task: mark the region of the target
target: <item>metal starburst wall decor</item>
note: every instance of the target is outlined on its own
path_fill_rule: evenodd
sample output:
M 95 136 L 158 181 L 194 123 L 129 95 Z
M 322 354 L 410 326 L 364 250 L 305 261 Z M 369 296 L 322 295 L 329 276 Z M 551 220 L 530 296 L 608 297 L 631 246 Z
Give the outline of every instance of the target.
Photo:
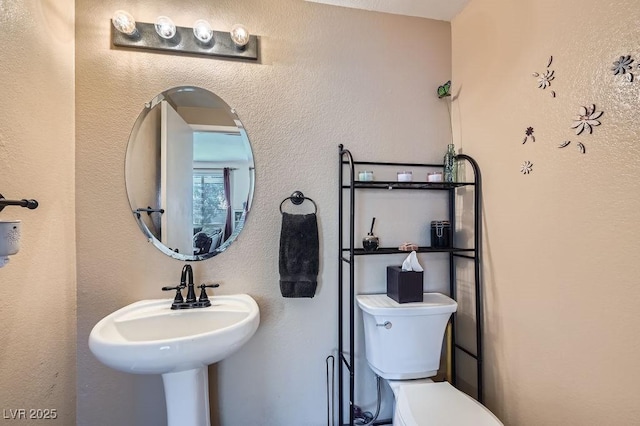
M 525 161 L 521 166 L 521 170 L 520 168 L 521 173 L 526 175 L 530 174 L 533 170 L 533 163 L 529 161 Z
M 570 127 L 576 130 L 576 135 L 580 135 L 583 131 L 587 130 L 591 135 L 593 132 L 593 127 L 598 126 L 602 123 L 596 119 L 600 118 L 603 114 L 603 111 L 596 111 L 596 107 L 594 103 L 590 107 L 581 106 L 579 115 L 574 118 L 574 124 Z
M 566 151 L 568 146 L 575 146 L 579 154 L 586 154 L 587 148 L 585 141 L 593 134 L 595 129 L 601 125 L 601 121 L 604 111 L 598 110 L 595 103 L 579 106 L 578 114 L 573 116 L 572 123 L 569 127 L 575 132 L 576 140 L 579 135 L 580 139 L 573 141 L 568 139 L 561 142 L 556 145 L 558 149 L 562 149 Z M 632 54 L 620 55 L 616 60 L 614 60 L 610 69 L 614 76 L 630 83 L 636 81 L 636 74 L 640 74 L 640 59 L 634 58 Z M 546 68 L 543 72 L 535 72 L 531 74 L 536 78 L 538 89 L 545 90 L 556 84 L 556 78 L 555 71 L 551 68 L 554 58 L 550 55 Z M 522 144 L 529 142 L 537 142 L 534 133 L 534 128 L 531 126 L 525 128 L 525 135 L 522 140 Z M 533 163 L 526 161 L 521 164 L 520 173 L 527 175 L 533 172 Z M 556 98 L 556 93 L 550 90 L 552 97 Z
M 537 78 L 538 88 L 542 89 L 546 89 L 551 86 L 551 82 L 555 79 L 555 71 L 550 69 L 550 67 L 553 61 L 553 56 L 550 56 L 547 64 L 547 68 L 544 72 L 540 73 L 536 72 L 532 73 L 533 77 Z M 552 90 L 550 92 L 552 97 L 556 98 L 556 92 Z
M 604 111 L 597 111 L 594 103 L 590 106 L 581 106 L 580 109 L 579 114 L 573 118 L 573 125 L 570 127 L 575 130 L 576 135 L 587 134 L 585 133 L 593 134 L 593 128 L 598 126 L 602 123 L 598 119 L 603 115 Z M 576 147 L 581 154 L 586 154 L 586 146 L 581 142 L 577 142 Z M 568 140 L 559 144 L 557 148 L 567 148 L 572 142 Z
M 613 66 L 611 69 L 614 75 L 619 75 L 623 76 L 629 82 L 633 82 L 634 78 L 633 69 L 633 65 L 634 59 L 629 55 L 624 56 L 620 56 L 619 59 L 613 62 Z M 640 69 L 640 64 L 638 64 L 638 69 Z
M 526 143 L 530 138 L 532 142 L 535 142 L 535 136 L 533 135 L 534 131 L 533 127 L 527 127 L 527 129 L 525 131 L 525 137 L 523 140 L 522 144 Z
M 581 154 L 585 154 L 586 153 L 586 149 L 585 145 L 581 142 L 577 142 L 576 145 L 576 146 Z M 565 148 L 571 144 L 571 141 L 564 141 L 558 145 L 558 148 Z

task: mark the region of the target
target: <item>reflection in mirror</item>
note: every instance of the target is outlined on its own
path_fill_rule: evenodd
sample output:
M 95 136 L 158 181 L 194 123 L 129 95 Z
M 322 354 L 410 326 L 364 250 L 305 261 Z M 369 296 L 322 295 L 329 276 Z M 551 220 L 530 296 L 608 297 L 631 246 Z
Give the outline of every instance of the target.
M 128 196 L 134 216 L 143 232 L 158 249 L 174 258 L 187 261 L 207 259 L 224 251 L 236 238 L 243 226 L 250 207 L 254 190 L 255 174 L 253 156 L 249 140 L 242 124 L 232 109 L 218 96 L 204 89 L 193 87 L 176 87 L 163 92 L 146 105 L 136 121 L 129 140 L 125 164 L 125 177 Z

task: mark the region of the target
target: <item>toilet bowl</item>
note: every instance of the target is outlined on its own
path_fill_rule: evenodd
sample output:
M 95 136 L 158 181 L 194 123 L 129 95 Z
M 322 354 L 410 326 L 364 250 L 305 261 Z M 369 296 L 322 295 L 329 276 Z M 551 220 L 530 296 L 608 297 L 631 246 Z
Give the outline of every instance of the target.
M 393 426 L 497 426 L 503 424 L 491 412 L 473 398 L 458 390 L 447 382 L 416 384 L 418 385 L 409 384 L 403 385 L 398 388 L 393 418 Z
M 439 366 L 445 330 L 450 316 L 457 308 L 457 302 L 440 293 L 424 293 L 422 302 L 415 302 L 399 304 L 385 294 L 357 295 L 357 302 L 363 313 L 366 358 L 371 369 L 379 376 L 386 380 L 394 393 L 395 403 L 393 418 L 393 426 L 497 426 L 502 424 L 489 410 L 473 399 L 446 382 L 436 383 L 428 378 L 436 374 Z

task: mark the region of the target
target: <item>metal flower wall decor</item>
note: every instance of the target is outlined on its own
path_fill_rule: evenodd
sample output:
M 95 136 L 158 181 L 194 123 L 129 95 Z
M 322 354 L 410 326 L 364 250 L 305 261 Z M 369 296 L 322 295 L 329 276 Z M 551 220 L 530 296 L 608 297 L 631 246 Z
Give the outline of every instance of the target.
M 634 59 L 629 55 L 624 56 L 620 56 L 619 59 L 613 62 L 613 67 L 610 68 L 615 76 L 619 75 L 623 76 L 627 81 L 632 82 L 634 81 L 633 67 Z M 640 64 L 637 64 L 637 67 L 640 71 Z
M 575 129 L 576 135 L 586 134 L 587 130 L 590 135 L 593 133 L 593 128 L 600 125 L 601 123 L 598 119 L 603 115 L 604 111 L 597 111 L 595 104 L 590 105 L 592 106 L 581 106 L 578 115 L 573 118 L 573 125 L 569 128 Z M 581 154 L 586 154 L 586 146 L 581 142 L 577 142 L 576 147 Z M 569 139 L 557 145 L 560 149 L 568 147 L 571 143 Z
M 581 106 L 580 108 L 579 115 L 574 117 L 574 122 L 571 128 L 575 130 L 576 135 L 580 135 L 588 131 L 591 135 L 593 132 L 593 128 L 600 125 L 601 123 L 598 119 L 603 115 L 604 111 L 597 111 L 594 103 L 590 106 Z M 586 154 L 586 146 L 581 142 L 577 142 L 576 146 L 581 154 Z M 565 141 L 558 145 L 558 148 L 565 148 L 571 144 L 571 141 Z
M 533 127 L 527 127 L 527 129 L 525 131 L 525 137 L 523 140 L 522 144 L 526 143 L 530 138 L 532 142 L 535 142 L 535 136 L 533 135 L 534 131 Z
M 584 106 L 580 106 L 578 114 L 572 118 L 572 125 L 569 127 L 575 131 L 575 135 L 584 138 L 594 133 L 594 129 L 602 124 L 600 120 L 605 112 L 597 109 L 595 104 L 591 104 Z M 621 76 L 629 82 L 635 81 L 635 73 L 640 73 L 640 64 L 630 55 L 623 55 L 614 61 L 611 70 L 614 76 Z M 537 80 L 537 88 L 543 90 L 548 88 L 555 83 L 555 71 L 551 68 L 554 58 L 550 55 L 545 72 L 533 72 L 532 74 Z M 523 146 L 528 141 L 535 142 L 534 128 L 530 126 L 525 129 L 525 136 L 522 141 Z M 532 173 L 534 164 L 530 161 L 525 161 L 520 168 L 521 173 L 525 175 Z M 580 154 L 586 154 L 586 145 L 581 141 L 575 141 L 574 145 Z M 564 149 L 568 147 L 572 144 L 572 140 L 565 140 L 557 145 L 557 148 Z M 555 91 L 551 91 L 552 97 L 556 97 Z
M 537 78 L 538 88 L 543 89 L 543 90 L 551 86 L 551 82 L 555 79 L 555 71 L 550 69 L 550 67 L 553 61 L 553 56 L 550 56 L 547 64 L 547 68 L 544 72 L 540 73 L 536 72 L 532 73 L 533 77 Z M 551 90 L 551 96 L 556 97 L 555 91 Z
M 533 163 L 529 161 L 525 161 L 521 166 L 521 170 L 520 168 L 521 173 L 526 175 L 531 173 L 533 169 Z
M 603 111 L 596 111 L 596 107 L 594 103 L 589 107 L 581 106 L 579 115 L 574 118 L 574 123 L 571 128 L 575 129 L 576 135 L 580 135 L 583 131 L 588 130 L 591 135 L 593 132 L 593 127 L 598 126 L 602 123 L 596 119 L 600 118 L 603 114 Z
M 584 154 L 586 153 L 586 149 L 585 145 L 581 142 L 577 142 L 576 146 L 578 149 L 580 153 Z M 558 148 L 564 148 L 570 145 L 571 143 L 571 141 L 565 141 L 558 145 Z
M 583 154 L 585 154 L 586 153 L 586 149 L 584 145 L 580 142 L 578 142 L 577 145 L 578 150 Z

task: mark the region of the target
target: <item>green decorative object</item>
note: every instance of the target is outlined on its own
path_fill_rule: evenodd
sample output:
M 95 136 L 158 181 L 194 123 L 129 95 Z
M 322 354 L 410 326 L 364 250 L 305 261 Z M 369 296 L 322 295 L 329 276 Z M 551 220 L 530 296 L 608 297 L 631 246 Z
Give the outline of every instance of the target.
M 454 144 L 448 144 L 448 149 L 444 156 L 443 162 L 444 174 L 444 182 L 455 182 L 457 174 L 457 164 L 455 158 L 456 157 Z
M 449 80 L 444 84 L 438 87 L 437 91 L 438 97 L 439 98 L 449 97 L 451 96 L 450 91 L 451 85 L 451 81 Z

